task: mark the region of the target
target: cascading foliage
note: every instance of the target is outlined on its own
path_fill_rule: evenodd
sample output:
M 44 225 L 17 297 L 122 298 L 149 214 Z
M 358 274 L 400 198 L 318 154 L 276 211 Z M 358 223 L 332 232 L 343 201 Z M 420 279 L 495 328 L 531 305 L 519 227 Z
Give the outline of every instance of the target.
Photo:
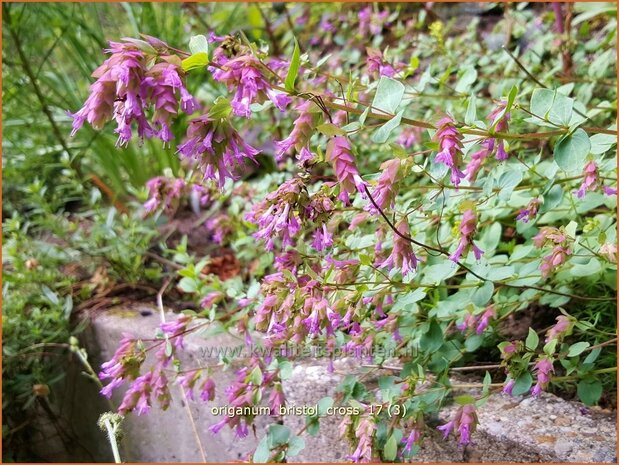
M 240 255 L 262 249 L 245 279 L 228 281 L 199 273 L 205 262 L 182 269 L 179 288 L 196 296 L 204 312 L 185 311 L 175 322 L 162 322 L 158 339 L 148 342 L 127 335 L 112 360 L 102 366 L 101 378 L 109 381 L 102 393 L 108 397 L 121 385 L 128 386 L 118 412 L 144 414 L 155 405 L 169 406 L 171 383 L 180 384 L 189 398 L 210 402 L 215 398 L 214 367 L 184 366 L 177 357 L 187 334 L 221 320 L 226 328 L 243 334 L 248 348 L 259 344 L 264 350 L 243 361 L 233 384 L 224 388 L 228 404 L 235 407 L 255 406 L 266 400 L 274 413 L 287 402 L 282 384 L 295 362 L 293 347 L 315 347 L 329 361 L 349 355 L 378 377 L 378 388 L 363 387 L 368 377 L 347 376 L 336 399 L 322 399 L 321 412 L 335 402 L 357 407 L 357 413 L 342 417 L 340 433 L 350 441 L 352 461 L 405 460 L 418 452 L 429 427 L 423 421 L 445 406 L 457 384 L 450 369 L 480 364 L 474 353 L 484 348 L 480 396 L 456 396 L 457 410 L 437 428 L 447 437 L 453 434 L 462 446 L 469 443 L 478 423 L 476 410 L 495 389 L 507 395 L 539 395 L 553 383 L 578 383 L 579 398 L 589 405 L 599 401 L 603 375 L 617 369 L 595 365 L 602 348 L 613 344 L 612 334 L 597 331 L 591 321 L 579 319 L 574 309 L 593 304 L 601 312 L 613 312 L 616 272 L 616 90 L 597 83 L 615 72 L 596 61 L 595 49 L 614 42 L 614 19 L 599 23 L 586 47 L 568 40 L 566 32 L 554 32 L 552 18 L 520 10 L 512 21 L 535 24 L 526 44 L 514 54 L 472 40 L 474 28 L 452 38 L 443 24 L 397 8 L 351 5 L 316 18 L 300 9 L 294 25 L 312 30 L 312 39 L 296 41 L 290 29 L 277 44 L 252 43 L 242 34 L 194 36 L 185 52 L 150 36 L 111 42 L 84 106 L 72 115 L 74 134 L 86 122 L 99 129 L 112 120 L 120 147 L 151 137 L 176 146 L 185 177 L 159 177 L 148 182 L 147 213 L 174 210 L 183 199 L 197 194 L 200 206 L 218 209 L 204 225 L 213 240 Z M 253 461 L 282 460 L 302 449 L 301 433 L 318 434 L 319 416 L 308 418 L 306 428 L 296 434 L 274 424 L 253 455 Z M 502 327 L 517 311 L 548 312 L 554 323 L 513 338 Z M 579 61 L 593 61 L 592 70 L 565 68 L 557 80 L 561 54 L 537 61 L 540 47 L 567 47 Z M 254 415 L 227 416 L 210 429 L 213 434 L 228 426 L 241 438 L 250 434 Z M 218 93 L 210 102 L 187 90 L 207 85 Z M 172 133 L 173 121 L 185 120 L 186 134 Z M 262 157 L 270 157 L 276 171 L 267 174 Z M 154 363 L 146 365 L 146 353 L 156 350 Z

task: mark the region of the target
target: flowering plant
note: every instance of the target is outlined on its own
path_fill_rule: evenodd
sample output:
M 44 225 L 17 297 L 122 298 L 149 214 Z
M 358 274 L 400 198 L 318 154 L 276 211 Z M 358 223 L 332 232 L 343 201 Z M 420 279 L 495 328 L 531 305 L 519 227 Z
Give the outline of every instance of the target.
M 594 365 L 602 350 L 617 341 L 602 331 L 586 334 L 596 324 L 581 306 L 606 314 L 613 313 L 616 271 L 616 174 L 614 108 L 575 79 L 567 85 L 541 84 L 512 52 L 495 54 L 504 66 L 518 64 L 495 83 L 482 74 L 483 62 L 447 39 L 441 22 L 434 22 L 413 51 L 401 46 L 423 25 L 421 17 L 369 6 L 320 17 L 321 34 L 303 46 L 295 39 L 266 48 L 240 35 L 193 37 L 187 52 L 148 36 L 111 43 L 105 63 L 93 75 L 96 80 L 83 107 L 72 115 L 76 132 L 86 122 L 99 129 L 107 121 L 114 121 L 121 146 L 149 137 L 176 146 L 184 167 L 183 178 L 159 177 L 149 181 L 146 213 L 174 210 L 184 197 L 197 196 L 200 206 L 215 213 L 203 224 L 215 242 L 230 247 L 253 268 L 247 277 L 229 280 L 199 273 L 206 263 L 186 258 L 179 287 L 200 301 L 203 311 L 185 311 L 175 322 L 162 321 L 156 342 L 139 341 L 128 335 L 101 373 L 105 396 L 124 383 L 129 384 L 118 412 L 144 414 L 156 404 L 165 409 L 170 403 L 169 383 L 179 383 L 189 399 L 214 400 L 214 376 L 202 366 L 179 366 L 184 334 L 218 321 L 243 335 L 248 345 L 259 343 L 269 350 L 246 361 L 225 393 L 230 406 L 256 406 L 265 398 L 274 412 L 287 401 L 282 385 L 295 358 L 287 353 L 288 345 L 320 347 L 328 359 L 344 352 L 373 372 L 390 365 L 396 375 L 380 375 L 379 389 L 354 389 L 362 380 L 346 381 L 341 402 L 355 403 L 359 411 L 342 419 L 341 434 L 350 440 L 352 461 L 405 460 L 416 453 L 426 433 L 425 417 L 440 410 L 454 386 L 453 369 L 466 367 L 481 348 L 496 358 L 486 365 L 482 397 L 458 399 L 459 409 L 438 429 L 464 446 L 470 442 L 478 422 L 476 410 L 495 388 L 509 395 L 538 395 L 555 383 L 576 381 L 582 402 L 596 404 L 602 393 L 602 376 L 617 369 Z M 282 460 L 299 452 L 302 438 L 272 427 L 251 458 L 255 461 Z M 515 313 L 540 311 L 552 321 L 518 336 L 504 329 Z M 232 428 L 240 438 L 248 435 L 256 417 L 250 414 L 227 418 L 210 429 Z M 365 33 L 381 34 L 388 23 L 396 52 L 364 46 Z M 216 98 L 203 101 L 188 91 L 194 73 L 219 92 Z M 170 122 L 183 113 L 189 117 L 186 134 L 171 134 Z M 398 406 L 402 414 L 392 418 L 371 408 L 375 405 Z M 361 37 L 337 32 L 349 21 L 355 22 Z M 431 53 L 441 53 L 449 69 L 438 70 Z M 144 353 L 157 346 L 156 362 L 147 367 Z M 545 33 L 554 23 L 542 21 L 532 35 Z M 316 19 L 300 11 L 298 25 Z M 331 53 L 325 61 L 318 56 L 327 48 Z M 267 174 L 264 156 L 275 169 Z M 256 243 L 267 251 L 255 256 Z

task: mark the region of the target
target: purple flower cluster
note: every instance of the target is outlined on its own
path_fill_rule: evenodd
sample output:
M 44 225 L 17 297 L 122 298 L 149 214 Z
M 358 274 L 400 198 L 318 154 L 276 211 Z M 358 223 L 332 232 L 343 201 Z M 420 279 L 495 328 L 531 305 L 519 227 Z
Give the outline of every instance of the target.
M 128 334 L 124 334 L 119 346 L 111 359 L 101 365 L 101 371 L 98 376 L 102 380 L 108 379 L 111 381 L 100 391 L 105 397 L 111 398 L 113 390 L 123 384 L 125 380 L 138 378 L 140 368 L 145 359 L 145 354 L 144 350 L 139 348 L 137 339 Z
M 558 339 L 562 338 L 567 335 L 569 335 L 573 326 L 573 322 L 565 315 L 559 315 L 556 319 L 557 323 L 551 328 L 547 331 L 546 336 L 546 343 L 547 343 L 554 339 Z
M 338 179 L 340 190 L 339 199 L 346 204 L 350 204 L 350 195 L 357 190 L 364 198 L 366 184 L 361 177 L 357 168 L 351 145 L 347 137 L 343 136 L 335 136 L 330 139 L 327 145 L 326 154 L 326 160 L 332 164 L 337 179 Z
M 394 207 L 395 202 L 395 198 L 397 194 L 396 184 L 400 179 L 402 175 L 400 170 L 401 166 L 401 160 L 396 158 L 397 159 L 387 160 L 381 166 L 382 172 L 377 181 L 376 187 L 374 189 L 372 196 L 377 206 L 382 210 L 390 209 Z M 375 206 L 371 203 L 366 206 L 366 209 L 373 214 L 377 214 L 379 213 Z
M 189 122 L 186 141 L 178 147 L 182 156 L 197 163 L 205 179 L 213 179 L 218 181 L 219 186 L 223 188 L 226 178 L 238 179 L 238 172 L 244 165 L 247 160 L 255 161 L 255 157 L 259 151 L 247 144 L 234 128 L 225 120 L 216 120 L 204 115 Z
M 276 141 L 275 144 L 277 148 L 275 155 L 277 160 L 281 160 L 294 146 L 297 152 L 297 158 L 301 161 L 308 161 L 314 158 L 308 144 L 311 137 L 314 132 L 314 127 L 317 115 L 312 109 L 312 102 L 308 100 L 301 103 L 295 108 L 299 111 L 299 115 L 293 124 L 294 127 L 289 136 L 281 141 Z
M 361 416 L 355 429 L 354 434 L 357 440 L 357 445 L 354 453 L 346 458 L 350 459 L 353 463 L 372 462 L 372 446 L 373 440 L 376 430 L 376 426 L 375 419 L 369 415 Z
M 567 261 L 568 256 L 572 253 L 568 245 L 568 240 L 565 234 L 556 228 L 552 227 L 543 227 L 537 235 L 533 237 L 533 242 L 536 247 L 540 248 L 548 243 L 553 244 L 553 248 L 550 254 L 543 257 L 540 269 L 544 278 L 548 277 L 552 271 Z
M 225 389 L 225 393 L 228 405 L 233 408 L 246 408 L 250 411 L 260 400 L 264 391 L 271 386 L 276 393 L 270 396 L 271 409 L 276 412 L 279 406 L 285 404 L 285 398 L 278 379 L 278 371 L 268 371 L 264 362 L 254 356 L 249 360 L 248 365 L 241 368 L 236 372 L 236 379 Z M 226 425 L 235 430 L 235 434 L 239 438 L 247 437 L 249 433 L 249 428 L 253 423 L 255 415 L 250 413 L 243 415 L 230 415 L 207 429 L 215 435 Z
M 394 245 L 391 253 L 387 259 L 382 262 L 380 266 L 390 269 L 396 267 L 400 269 L 403 275 L 406 275 L 416 269 L 418 261 L 416 256 L 413 251 L 411 242 L 405 239 L 399 235 L 394 233 L 393 238 Z M 409 237 L 410 232 L 408 220 L 404 216 L 395 226 L 398 231 L 404 236 Z
M 437 130 L 434 136 L 434 140 L 439 143 L 440 150 L 435 157 L 435 162 L 445 164 L 451 171 L 451 181 L 454 186 L 458 186 L 460 182 L 465 176 L 463 172 L 458 168 L 461 163 L 462 151 L 462 136 L 455 126 L 453 120 L 449 117 L 443 117 L 437 124 Z
M 413 126 L 406 126 L 401 132 L 398 138 L 398 143 L 404 147 L 409 148 L 415 143 L 420 141 L 422 135 L 423 129 L 419 127 Z
M 550 380 L 551 373 L 554 371 L 553 365 L 553 361 L 547 357 L 543 357 L 538 359 L 534 367 L 534 371 L 537 377 L 536 384 L 532 387 L 531 392 L 534 396 L 539 396 L 542 391 L 547 387 Z
M 502 161 L 506 160 L 509 156 L 505 149 L 505 143 L 503 139 L 498 140 L 492 136 L 483 140 L 481 143 L 482 148 L 471 155 L 471 158 L 465 169 L 466 177 L 469 181 L 474 181 L 482 165 L 486 159 L 494 153 L 496 159 Z M 488 122 L 491 128 L 495 128 L 491 131 L 503 132 L 508 130 L 510 120 L 511 116 L 509 112 L 505 112 L 507 102 L 502 101 L 488 114 Z
M 396 71 L 392 65 L 384 61 L 383 54 L 380 50 L 375 49 L 371 48 L 366 48 L 367 54 L 366 64 L 368 73 L 372 74 L 376 73 L 378 76 L 382 76 L 393 77 L 396 73 Z
M 120 42 L 110 42 L 110 48 L 105 51 L 111 55 L 92 75 L 98 80 L 90 86 L 90 94 L 82 108 L 72 115 L 73 123 L 72 137 L 87 122 L 98 130 L 108 121 L 114 118 L 117 124 L 118 145 L 126 145 L 133 136 L 132 124 L 136 122 L 138 138 L 157 137 L 168 144 L 173 138 L 170 128 L 171 121 L 178 115 L 179 101 L 181 110 L 189 114 L 197 108 L 198 103 L 188 92 L 184 83 L 184 74 L 177 56 L 161 56 L 148 42 L 142 47 L 132 41 Z M 152 123 L 148 121 L 146 114 L 151 105 L 154 109 Z M 166 48 L 166 45 L 157 40 L 156 46 Z M 153 65 L 158 59 L 162 61 Z
M 301 226 L 299 215 L 295 208 L 302 190 L 303 184 L 300 178 L 292 178 L 281 185 L 276 191 L 269 193 L 263 201 L 254 205 L 251 210 L 246 216 L 247 220 L 257 225 L 259 229 L 253 236 L 257 239 L 266 240 L 266 249 L 270 251 L 274 250 L 275 246 L 275 239 L 279 237 L 282 242 L 282 248 L 295 244 L 293 238 L 299 233 Z
M 166 210 L 170 210 L 177 205 L 182 196 L 187 194 L 186 183 L 182 178 L 172 178 L 164 176 L 161 176 L 150 179 L 146 184 L 149 192 L 149 198 L 143 205 L 146 214 L 150 214 L 158 209 L 163 205 Z
M 595 161 L 588 161 L 584 168 L 583 180 L 578 190 L 573 193 L 580 199 L 584 198 L 587 192 L 596 191 L 600 186 L 598 167 Z M 606 195 L 617 195 L 617 190 L 606 185 L 602 185 L 601 188 Z
M 457 325 L 458 329 L 463 332 L 473 331 L 474 330 L 476 334 L 481 335 L 488 326 L 491 320 L 496 317 L 496 312 L 493 306 L 488 306 L 484 311 L 484 312 L 478 315 L 474 315 L 471 313 L 466 314 L 463 322 Z
M 526 208 L 520 210 L 515 220 L 522 221 L 527 224 L 529 221 L 537 216 L 538 210 L 541 203 L 540 199 L 534 198 L 528 204 Z
M 472 239 L 476 231 L 476 224 L 477 220 L 475 212 L 471 208 L 464 211 L 462 220 L 459 227 L 460 235 L 460 240 L 455 252 L 449 257 L 453 262 L 458 262 L 463 254 L 467 254 L 470 248 L 472 247 L 476 260 L 479 260 L 484 252 L 475 245 Z
M 471 435 L 475 431 L 478 421 L 475 406 L 474 404 L 467 404 L 460 407 L 452 419 L 447 423 L 437 428 L 443 433 L 445 440 L 453 432 L 459 439 L 459 444 L 463 446 L 469 444 Z
M 251 113 L 250 105 L 253 103 L 261 103 L 268 99 L 281 111 L 285 110 L 291 99 L 285 94 L 276 92 L 268 81 L 263 75 L 261 63 L 252 55 L 242 55 L 223 62 L 220 61 L 220 68 L 211 67 L 213 78 L 221 82 L 225 83 L 230 91 L 236 91 L 231 104 L 234 114 L 238 116 L 250 117 Z
M 359 34 L 365 38 L 370 34 L 373 36 L 377 35 L 381 33 L 389 15 L 389 11 L 385 10 L 377 12 L 374 12 L 372 6 L 370 5 L 360 10 L 358 15 L 359 21 Z

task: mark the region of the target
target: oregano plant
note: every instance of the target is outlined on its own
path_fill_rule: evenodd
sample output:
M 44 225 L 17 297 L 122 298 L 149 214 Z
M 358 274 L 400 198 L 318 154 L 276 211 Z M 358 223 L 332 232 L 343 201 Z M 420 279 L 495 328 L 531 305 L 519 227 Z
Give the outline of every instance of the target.
M 503 49 L 474 41 L 474 30 L 451 36 L 451 25 L 430 17 L 425 8 L 417 12 L 381 5 L 349 5 L 317 18 L 299 7 L 296 24 L 312 23 L 312 35 L 288 29 L 265 43 L 236 30 L 192 36 L 185 46 L 145 35 L 111 41 L 83 107 L 72 114 L 74 134 L 85 124 L 107 131 L 108 121 L 118 136 L 118 158 L 125 146 L 150 138 L 175 147 L 183 166 L 177 176 L 167 173 L 148 181 L 145 214 L 171 216 L 183 203 L 208 212 L 203 218 L 204 233 L 215 243 L 230 249 L 249 271 L 228 279 L 204 271 L 211 257 L 193 257 L 182 243 L 172 253 L 180 267 L 178 288 L 196 299 L 202 310 L 185 310 L 173 321 L 162 321 L 155 339 L 144 341 L 127 334 L 111 360 L 101 366 L 102 394 L 108 397 L 120 386 L 127 387 L 117 413 L 142 415 L 171 403 L 170 385 L 179 384 L 190 401 L 213 402 L 218 370 L 233 366 L 237 377 L 225 390 L 226 403 L 238 409 L 268 404 L 274 418 L 287 402 L 284 382 L 302 358 L 294 349 L 313 348 L 331 364 L 342 355 L 357 360 L 360 371 L 346 376 L 335 398 L 323 398 L 300 432 L 272 423 L 250 457 L 254 462 L 283 461 L 301 452 L 306 434 L 319 435 L 321 418 L 342 406 L 340 435 L 351 443 L 349 459 L 356 461 L 403 461 L 418 453 L 429 428 L 426 421 L 454 401 L 457 407 L 437 428 L 464 447 L 473 439 L 479 421 L 476 411 L 493 394 L 535 396 L 573 386 L 582 403 L 596 404 L 616 371 L 616 361 L 599 355 L 616 344 L 616 334 L 599 324 L 615 315 L 616 271 L 616 91 L 598 83 L 609 73 L 598 63 L 593 76 L 576 67 L 555 78 L 562 55 L 551 56 L 546 65 L 519 31 L 524 47 L 507 44 Z M 242 334 L 247 347 L 261 347 L 235 366 L 234 357 L 222 356 L 218 367 L 184 366 L 179 357 L 186 334 L 199 331 L 207 338 L 210 330 Z M 588 46 L 567 42 L 544 15 L 526 39 L 544 46 L 554 36 L 580 60 L 595 60 L 598 48 L 615 42 L 616 19 L 600 25 Z M 240 439 L 252 433 L 254 413 L 224 416 L 209 432 L 231 428 Z M 504 328 L 517 313 L 546 314 L 545 323 L 514 335 Z M 451 395 L 458 385 L 457 370 L 479 375 L 480 395 Z M 521 28 L 534 18 L 520 9 L 511 20 Z M 144 362 L 149 351 L 157 353 L 153 364 Z M 377 387 L 368 386 L 368 373 L 377 378 Z

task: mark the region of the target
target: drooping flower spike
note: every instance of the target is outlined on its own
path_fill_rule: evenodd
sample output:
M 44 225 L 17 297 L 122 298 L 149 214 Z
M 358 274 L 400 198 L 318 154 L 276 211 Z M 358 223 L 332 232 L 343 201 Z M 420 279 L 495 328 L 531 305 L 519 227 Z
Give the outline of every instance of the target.
M 439 151 L 435 158 L 435 162 L 444 164 L 451 170 L 451 181 L 453 185 L 457 187 L 465 176 L 460 168 L 462 157 L 462 136 L 455 126 L 453 120 L 449 117 L 443 117 L 437 124 L 437 130 L 434 136 L 434 140 L 439 143 Z
M 464 211 L 462 220 L 459 227 L 460 235 L 460 241 L 454 253 L 449 257 L 451 261 L 458 262 L 463 254 L 465 256 L 472 247 L 474 255 L 478 261 L 483 253 L 483 251 L 475 245 L 472 238 L 475 235 L 477 218 L 475 212 L 470 209 Z
M 356 165 L 350 142 L 346 136 L 335 136 L 330 139 L 327 145 L 326 154 L 326 160 L 332 164 L 336 177 L 338 180 L 340 191 L 338 198 L 346 204 L 350 204 L 350 195 L 357 191 L 365 198 L 365 189 L 366 183 L 361 177 Z
M 205 179 L 212 179 L 217 181 L 221 188 L 224 184 L 226 179 L 238 179 L 239 173 L 247 161 L 256 162 L 255 157 L 260 151 L 249 145 L 229 123 L 226 119 L 216 119 L 204 115 L 189 122 L 186 141 L 177 148 L 184 158 L 194 161 L 202 173 Z
M 285 110 L 291 99 L 285 94 L 275 91 L 270 83 L 264 76 L 260 62 L 252 55 L 242 55 L 226 61 L 218 68 L 212 68 L 213 78 L 226 84 L 229 90 L 235 92 L 234 97 L 231 102 L 232 108 L 235 115 L 249 118 L 251 114 L 250 104 L 255 103 L 262 103 L 268 99 L 281 111 Z

